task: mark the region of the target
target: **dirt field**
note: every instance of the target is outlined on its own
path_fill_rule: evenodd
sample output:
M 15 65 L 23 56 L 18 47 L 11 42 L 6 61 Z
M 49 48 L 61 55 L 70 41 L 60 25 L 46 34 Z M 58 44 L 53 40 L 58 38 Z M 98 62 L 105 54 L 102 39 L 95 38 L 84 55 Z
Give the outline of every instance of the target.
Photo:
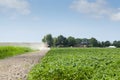
M 41 51 L 29 53 L 27 54 L 20 55 L 13 57 L 1 60 L 0 61 L 0 80 L 26 80 L 27 75 L 31 68 L 40 61 L 40 60 L 49 50 L 49 48 L 43 48 L 45 49 L 41 49 Z

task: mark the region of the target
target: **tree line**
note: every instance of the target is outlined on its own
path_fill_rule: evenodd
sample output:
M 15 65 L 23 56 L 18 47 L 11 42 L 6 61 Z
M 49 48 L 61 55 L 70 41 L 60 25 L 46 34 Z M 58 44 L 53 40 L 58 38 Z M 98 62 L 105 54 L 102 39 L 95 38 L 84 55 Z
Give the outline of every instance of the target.
M 46 34 L 42 40 L 44 42 L 48 44 L 50 48 L 51 47 L 104 47 L 113 46 L 120 47 L 120 41 L 113 41 L 112 43 L 109 41 L 98 41 L 97 39 L 93 37 L 89 39 L 85 38 L 75 38 L 71 36 L 67 37 L 63 36 L 64 35 L 60 35 L 57 37 L 52 37 L 52 35 L 51 34 L 47 34 L 47 36 Z

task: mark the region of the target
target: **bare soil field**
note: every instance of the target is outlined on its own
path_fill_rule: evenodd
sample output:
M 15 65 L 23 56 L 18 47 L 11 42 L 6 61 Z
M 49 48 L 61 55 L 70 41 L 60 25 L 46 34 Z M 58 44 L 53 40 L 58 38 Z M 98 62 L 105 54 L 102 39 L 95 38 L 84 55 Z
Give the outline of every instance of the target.
M 13 57 L 12 57 L 5 59 L 0 60 L 0 80 L 26 80 L 28 72 L 30 71 L 33 66 L 37 64 L 40 60 L 49 50 L 49 48 L 43 48 L 45 49 L 41 49 L 40 51 L 28 53 L 26 54 L 20 55 Z

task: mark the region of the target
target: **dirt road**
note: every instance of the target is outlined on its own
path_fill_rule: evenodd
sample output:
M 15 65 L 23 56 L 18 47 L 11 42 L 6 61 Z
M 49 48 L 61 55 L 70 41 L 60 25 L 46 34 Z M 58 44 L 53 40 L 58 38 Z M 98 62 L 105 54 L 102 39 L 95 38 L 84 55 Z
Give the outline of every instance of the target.
M 21 55 L 20 55 L 13 57 L 1 60 L 0 61 L 0 80 L 26 80 L 26 77 L 31 68 L 40 61 L 40 59 L 50 50 L 47 48 L 42 50 L 41 51 L 29 53 Z

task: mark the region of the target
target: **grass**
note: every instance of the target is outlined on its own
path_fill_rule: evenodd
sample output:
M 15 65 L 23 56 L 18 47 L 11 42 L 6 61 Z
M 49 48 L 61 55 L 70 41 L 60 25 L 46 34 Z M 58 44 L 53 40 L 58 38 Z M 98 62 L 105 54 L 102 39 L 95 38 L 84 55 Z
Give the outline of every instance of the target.
M 8 57 L 17 55 L 22 54 L 26 52 L 28 52 L 33 51 L 29 48 L 24 47 L 20 47 L 6 46 L 0 46 L 0 59 L 7 58 Z
M 37 64 L 30 72 L 28 76 L 28 80 L 120 80 L 120 49 L 116 49 L 98 48 L 63 48 L 54 48 L 50 50 L 46 56 L 42 59 L 41 63 Z

